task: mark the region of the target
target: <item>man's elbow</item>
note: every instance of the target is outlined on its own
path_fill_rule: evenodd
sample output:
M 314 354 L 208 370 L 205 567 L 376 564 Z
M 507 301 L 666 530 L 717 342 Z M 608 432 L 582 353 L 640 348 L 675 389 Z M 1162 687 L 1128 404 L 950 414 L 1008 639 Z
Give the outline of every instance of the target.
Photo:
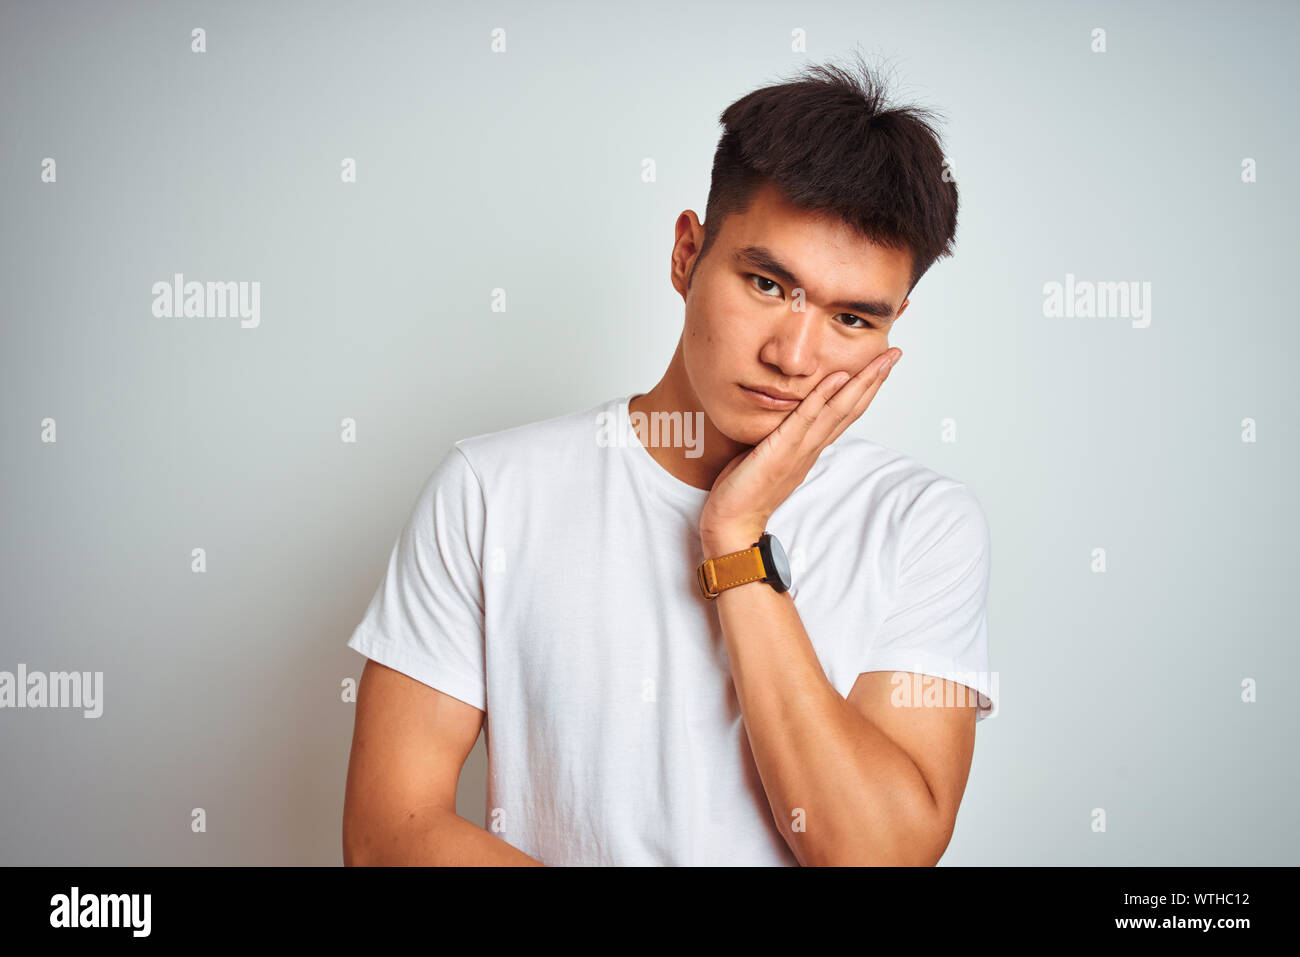
M 826 863 L 831 866 L 931 867 L 936 865 L 945 852 L 951 836 L 951 832 L 924 830 L 915 833 L 911 836 L 884 846 L 876 845 L 842 854 L 827 855 Z
M 954 830 L 954 816 L 946 813 L 935 805 L 932 799 L 927 795 L 913 818 L 912 826 L 907 829 L 908 839 L 898 844 L 894 851 L 898 859 L 894 862 L 895 866 L 909 866 L 928 867 L 935 866 L 946 851 Z
M 892 847 L 893 865 L 898 866 L 915 866 L 928 867 L 936 865 L 947 849 L 955 828 L 956 808 L 945 808 L 938 806 L 927 784 L 923 793 L 918 792 L 904 816 L 907 823 L 901 829 L 906 837 Z
M 916 866 L 935 866 L 942 857 L 950 843 L 954 828 L 951 822 L 941 822 L 937 824 L 932 824 L 924 831 L 918 845 L 927 849 L 918 861 Z
M 359 815 L 355 814 L 345 814 L 342 829 L 342 842 L 343 862 L 345 867 L 366 867 L 375 865 L 376 859 L 374 852 L 376 844 L 375 836 L 371 828 L 364 826 L 366 823 Z
M 364 846 L 358 839 L 354 823 L 345 816 L 342 828 L 342 845 L 343 863 L 345 867 L 366 866 L 363 857 Z
M 954 818 L 941 812 L 928 798 L 918 802 L 915 810 L 905 816 L 907 823 L 898 822 L 884 834 L 866 825 L 861 830 L 864 839 L 857 844 L 842 842 L 836 847 L 808 853 L 809 862 L 817 866 L 888 866 L 927 867 L 936 865 L 946 851 L 954 830 Z

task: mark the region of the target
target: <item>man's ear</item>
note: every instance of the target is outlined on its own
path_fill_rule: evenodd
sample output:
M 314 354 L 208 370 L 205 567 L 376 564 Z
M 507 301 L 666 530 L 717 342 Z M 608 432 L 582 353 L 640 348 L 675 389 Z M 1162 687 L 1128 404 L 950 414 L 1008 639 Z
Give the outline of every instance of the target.
M 901 304 L 899 309 L 895 317 L 895 321 L 900 318 L 910 302 L 910 298 L 905 298 L 904 302 Z

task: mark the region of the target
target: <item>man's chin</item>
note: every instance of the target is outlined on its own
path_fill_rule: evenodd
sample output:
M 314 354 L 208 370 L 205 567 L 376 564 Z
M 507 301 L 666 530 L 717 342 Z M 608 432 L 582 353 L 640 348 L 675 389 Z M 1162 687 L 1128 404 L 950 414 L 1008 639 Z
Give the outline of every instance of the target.
M 780 423 L 784 417 L 783 413 L 776 412 L 766 413 L 762 410 L 747 410 L 743 412 L 729 414 L 725 419 L 713 420 L 715 428 L 726 437 L 739 444 L 753 446 L 763 441 Z

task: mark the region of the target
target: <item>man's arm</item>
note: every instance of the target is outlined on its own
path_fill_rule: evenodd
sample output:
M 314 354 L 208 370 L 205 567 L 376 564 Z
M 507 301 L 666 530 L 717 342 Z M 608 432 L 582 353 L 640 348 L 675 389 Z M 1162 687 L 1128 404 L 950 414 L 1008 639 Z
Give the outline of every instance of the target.
M 760 582 L 723 590 L 715 600 L 748 739 L 776 824 L 801 865 L 933 865 L 940 859 L 950 840 L 973 753 L 975 707 L 894 707 L 889 672 L 861 674 L 847 700 L 830 685 L 789 593 L 780 593 Z M 742 546 L 705 543 L 705 554 L 722 554 Z
M 344 865 L 505 865 L 542 866 L 540 862 L 455 813 L 455 797 L 461 769 L 480 732 L 484 715 L 483 711 L 373 660 L 367 660 L 359 685 L 354 732 L 347 779 L 342 833 Z

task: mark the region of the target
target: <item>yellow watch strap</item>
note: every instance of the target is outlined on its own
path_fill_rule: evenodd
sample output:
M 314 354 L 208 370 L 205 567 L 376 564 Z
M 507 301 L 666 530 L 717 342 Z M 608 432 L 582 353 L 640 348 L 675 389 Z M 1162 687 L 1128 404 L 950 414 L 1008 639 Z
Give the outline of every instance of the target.
M 697 574 L 702 593 L 708 599 L 713 599 L 723 590 L 750 582 L 763 580 L 766 575 L 760 549 L 756 544 L 745 549 L 714 558 L 705 559 L 697 568 Z

